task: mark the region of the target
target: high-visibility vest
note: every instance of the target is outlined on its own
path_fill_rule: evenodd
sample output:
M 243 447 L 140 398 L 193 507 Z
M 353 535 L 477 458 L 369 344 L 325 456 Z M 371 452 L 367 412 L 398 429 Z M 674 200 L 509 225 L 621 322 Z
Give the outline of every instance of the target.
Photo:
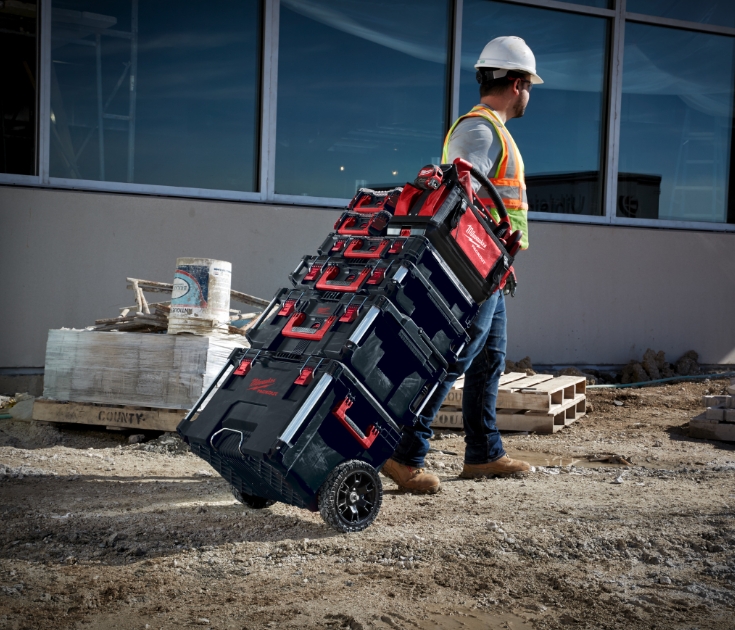
M 449 142 L 452 134 L 459 123 L 466 118 L 481 117 L 493 125 L 501 142 L 501 151 L 500 158 L 496 165 L 494 174 L 488 173 L 488 177 L 497 189 L 506 207 L 513 229 L 523 231 L 523 238 L 521 242 L 522 249 L 528 249 L 528 221 L 527 216 L 528 206 L 524 173 L 524 164 L 520 153 L 511 135 L 498 115 L 490 107 L 483 105 L 477 105 L 468 113 L 457 119 L 450 129 L 444 142 L 442 160 L 443 164 L 449 162 Z M 489 208 L 497 220 L 498 218 L 491 199 L 480 197 L 481 201 Z

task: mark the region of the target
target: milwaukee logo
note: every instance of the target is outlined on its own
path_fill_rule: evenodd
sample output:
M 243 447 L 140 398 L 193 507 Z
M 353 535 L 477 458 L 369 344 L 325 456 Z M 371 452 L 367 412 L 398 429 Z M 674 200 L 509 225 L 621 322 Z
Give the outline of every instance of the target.
M 424 168 L 426 169 L 422 169 L 419 173 L 419 176 L 431 175 L 433 173 L 433 169 L 431 168 Z
M 280 394 L 278 392 L 267 389 L 268 387 L 272 385 L 277 381 L 274 377 L 269 379 L 254 379 L 252 380 L 248 389 L 257 393 L 272 396 L 277 396 Z
M 250 384 L 249 390 L 256 390 L 264 388 L 269 386 L 275 383 L 276 379 L 274 377 L 269 379 L 253 379 Z
M 485 249 L 487 246 L 486 242 L 476 233 L 472 225 L 468 225 L 466 229 L 466 233 L 471 242 L 476 246 Z

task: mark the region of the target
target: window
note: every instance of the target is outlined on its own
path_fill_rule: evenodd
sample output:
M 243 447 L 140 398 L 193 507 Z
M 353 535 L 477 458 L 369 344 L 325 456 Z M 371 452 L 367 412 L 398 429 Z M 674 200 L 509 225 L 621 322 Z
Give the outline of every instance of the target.
M 617 216 L 628 217 L 713 222 L 726 222 L 733 111 L 734 39 L 727 37 L 640 24 L 627 24 L 624 54 Z
M 280 18 L 275 193 L 349 199 L 360 186 L 398 186 L 414 178 L 421 165 L 439 160 L 446 121 L 446 85 L 450 2 L 443 0 L 429 3 L 418 0 L 408 0 L 398 3 L 380 0 L 281 0 Z
M 731 27 L 735 27 L 735 2 L 731 0 L 699 0 L 695 2 L 691 0 L 627 0 L 626 11 L 633 13 L 646 14 L 659 17 L 689 21 Z
M 460 108 L 462 114 L 479 102 L 479 87 L 476 81 L 474 65 L 485 44 L 493 38 L 504 35 L 516 35 L 523 38 L 535 53 L 538 74 L 546 83 L 534 86 L 525 117 L 509 121 L 508 127 L 520 149 L 525 165 L 530 211 L 584 215 L 603 215 L 601 169 L 605 103 L 604 95 L 608 23 L 606 18 L 567 13 L 526 6 L 479 0 L 466 0 L 464 7 L 462 38 L 462 61 Z
M 235 3 L 218 0 L 202 3 L 184 3 L 167 0 L 140 3 L 136 0 L 54 0 L 52 18 L 51 119 L 50 173 L 52 177 L 247 191 L 256 189 L 260 63 L 260 7 L 254 0 Z
M 23 2 L 8 2 L 0 4 L 0 83 L 0 137 L 2 143 L 0 150 L 0 173 L 31 175 L 36 174 L 37 98 L 37 4 L 27 0 Z

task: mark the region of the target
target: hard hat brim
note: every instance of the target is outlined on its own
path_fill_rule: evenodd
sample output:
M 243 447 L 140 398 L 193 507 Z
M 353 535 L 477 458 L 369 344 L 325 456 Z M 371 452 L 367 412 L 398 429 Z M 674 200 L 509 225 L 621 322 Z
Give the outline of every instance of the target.
M 490 62 L 477 62 L 474 67 L 478 70 L 482 68 L 493 68 L 521 72 L 530 75 L 531 84 L 543 84 L 544 82 L 539 75 L 527 68 L 517 67 L 507 67 L 503 65 Z

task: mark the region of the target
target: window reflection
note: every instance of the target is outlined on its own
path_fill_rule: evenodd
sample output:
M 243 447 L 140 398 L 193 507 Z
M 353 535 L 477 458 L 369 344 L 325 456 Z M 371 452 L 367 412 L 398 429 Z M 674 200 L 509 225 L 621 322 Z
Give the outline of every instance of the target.
M 248 191 L 255 190 L 259 65 L 259 3 L 253 0 L 235 3 L 215 0 L 205 3 L 184 3 L 162 0 L 153 3 L 134 0 L 54 0 L 52 16 L 51 112 L 51 176 L 58 177 Z
M 27 1 L 0 4 L 0 89 L 0 173 L 31 175 L 36 173 L 36 44 L 37 2 Z
M 535 54 L 538 73 L 546 83 L 534 87 L 526 114 L 522 119 L 510 120 L 508 127 L 520 149 L 525 163 L 530 211 L 586 215 L 602 215 L 601 144 L 604 126 L 603 122 L 605 64 L 608 23 L 606 19 L 509 4 L 479 0 L 468 0 L 464 3 L 460 105 L 462 114 L 479 102 L 479 91 L 475 76 L 474 65 L 484 45 L 496 36 L 515 35 L 523 38 Z
M 627 12 L 647 14 L 659 17 L 704 23 L 724 26 L 735 27 L 735 2 L 731 0 L 699 0 L 695 2 L 691 0 L 627 0 L 626 8 Z
M 638 218 L 654 218 L 699 221 L 725 222 L 727 214 L 727 192 L 733 109 L 733 38 L 631 23 L 626 25 L 624 57 L 617 215 Z
M 360 186 L 399 185 L 413 178 L 423 164 L 439 160 L 445 123 L 446 79 L 449 3 L 445 0 L 429 3 L 413 0 L 396 3 L 383 0 L 281 0 L 279 47 L 277 131 L 275 193 L 349 199 Z

